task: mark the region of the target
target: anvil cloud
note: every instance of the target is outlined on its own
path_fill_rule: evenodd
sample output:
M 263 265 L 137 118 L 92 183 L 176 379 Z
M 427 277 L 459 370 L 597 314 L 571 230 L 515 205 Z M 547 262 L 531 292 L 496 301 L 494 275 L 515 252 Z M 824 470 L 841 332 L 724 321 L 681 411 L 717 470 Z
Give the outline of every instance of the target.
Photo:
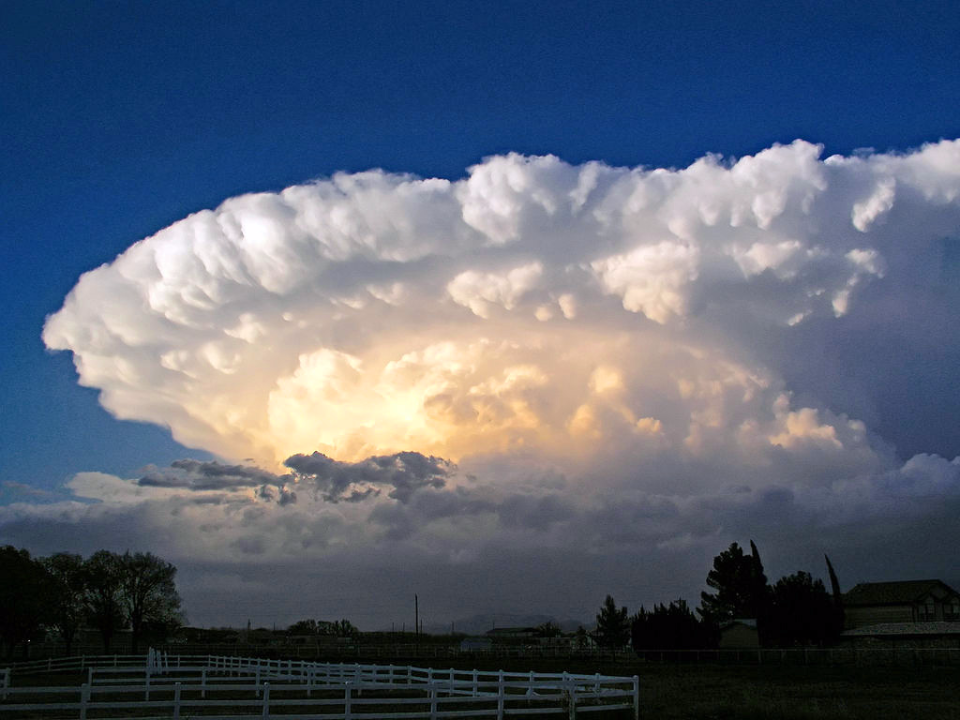
M 488 158 L 455 181 L 370 171 L 227 200 L 138 242 L 113 261 L 85 274 L 43 330 L 48 348 L 72 351 L 81 384 L 99 389 L 102 405 L 118 417 L 165 425 L 181 443 L 215 452 L 226 464 L 189 461 L 130 480 L 83 473 L 70 482 L 77 496 L 105 500 L 102 507 L 71 503 L 70 516 L 109 525 L 111 514 L 134 513 L 147 525 L 172 512 L 204 561 L 317 553 L 329 557 L 381 548 L 450 563 L 481 562 L 493 546 L 603 553 L 642 547 L 669 554 L 697 546 L 708 557 L 737 532 L 763 533 L 771 515 L 781 517 L 783 538 L 813 522 L 835 528 L 887 518 L 921 523 L 958 497 L 958 463 L 931 453 L 900 459 L 879 399 L 896 370 L 897 349 L 859 369 L 828 362 L 844 337 L 890 337 L 956 354 L 960 337 L 952 312 L 960 228 L 960 141 L 942 141 L 911 152 L 822 157 L 822 147 L 798 140 L 732 162 L 710 155 L 683 169 L 622 168 L 513 154 Z M 6 510 L 8 523 L 47 512 L 22 507 Z

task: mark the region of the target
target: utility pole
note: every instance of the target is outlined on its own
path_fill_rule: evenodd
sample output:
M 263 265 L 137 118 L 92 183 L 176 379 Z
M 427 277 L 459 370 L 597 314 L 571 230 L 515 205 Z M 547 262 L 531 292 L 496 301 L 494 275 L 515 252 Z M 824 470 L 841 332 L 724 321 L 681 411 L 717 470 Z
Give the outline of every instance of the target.
M 418 600 L 418 596 L 419 595 L 415 594 L 415 643 L 418 654 L 419 648 L 419 638 L 420 632 Z

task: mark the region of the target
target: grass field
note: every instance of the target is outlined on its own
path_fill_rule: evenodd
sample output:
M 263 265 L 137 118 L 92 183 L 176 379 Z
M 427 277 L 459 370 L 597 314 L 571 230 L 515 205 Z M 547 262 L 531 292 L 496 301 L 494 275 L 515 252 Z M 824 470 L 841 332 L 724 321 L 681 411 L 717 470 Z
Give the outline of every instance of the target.
M 781 718 L 785 720 L 831 719 L 856 720 L 958 720 L 960 716 L 960 673 L 956 667 L 935 666 L 887 667 L 830 666 L 671 664 L 649 663 L 578 663 L 574 661 L 515 660 L 496 662 L 495 667 L 479 662 L 443 664 L 447 667 L 553 672 L 600 673 L 612 675 L 638 675 L 641 680 L 641 717 L 652 720 L 745 720 Z M 82 677 L 41 676 L 15 678 L 14 685 L 80 684 Z
M 641 680 L 641 717 L 653 720 L 743 720 L 766 719 L 803 720 L 813 719 L 874 720 L 960 720 L 960 669 L 954 666 L 868 667 L 845 666 L 737 665 L 630 663 L 578 665 L 568 662 L 560 669 L 585 673 L 599 672 L 614 675 L 638 675 Z M 547 672 L 555 669 L 540 662 L 535 669 Z M 527 669 L 521 664 L 502 668 L 508 670 Z

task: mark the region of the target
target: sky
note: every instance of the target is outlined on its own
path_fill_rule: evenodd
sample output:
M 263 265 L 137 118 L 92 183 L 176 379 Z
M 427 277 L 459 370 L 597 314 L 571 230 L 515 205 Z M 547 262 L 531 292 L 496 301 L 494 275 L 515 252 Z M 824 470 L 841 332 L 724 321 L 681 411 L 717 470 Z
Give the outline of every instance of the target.
M 828 552 L 845 589 L 859 582 L 935 577 L 960 584 L 954 549 L 960 541 L 960 318 L 960 17 L 951 3 L 555 2 L 22 2 L 0 1 L 0 240 L 2 247 L 0 390 L 0 541 L 33 553 L 147 550 L 175 563 L 188 620 L 196 625 L 286 624 L 302 618 L 349 618 L 364 630 L 411 624 L 414 592 L 429 626 L 484 613 L 509 619 L 534 613 L 590 622 L 608 592 L 631 611 L 682 596 L 695 606 L 713 557 L 732 542 L 756 541 L 771 579 L 803 569 L 823 578 Z

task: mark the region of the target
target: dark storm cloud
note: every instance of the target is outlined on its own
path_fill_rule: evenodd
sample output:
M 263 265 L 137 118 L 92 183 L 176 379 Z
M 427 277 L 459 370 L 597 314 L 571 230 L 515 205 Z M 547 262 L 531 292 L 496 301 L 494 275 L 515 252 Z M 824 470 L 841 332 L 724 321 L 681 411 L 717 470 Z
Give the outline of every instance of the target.
M 277 501 L 281 506 L 296 503 L 296 493 L 287 487 L 295 478 L 290 474 L 278 475 L 258 467 L 246 465 L 228 465 L 213 461 L 200 461 L 193 459 L 182 459 L 173 462 L 168 468 L 149 467 L 143 476 L 138 479 L 137 485 L 146 488 L 160 488 L 201 492 L 219 491 L 228 493 L 252 488 L 256 497 L 265 501 Z M 213 498 L 206 498 L 204 502 L 214 502 Z
M 193 490 L 225 490 L 266 486 L 281 487 L 292 480 L 292 475 L 278 475 L 254 466 L 240 465 L 227 465 L 214 461 L 200 461 L 192 459 L 183 459 L 172 462 L 169 468 L 160 469 L 152 467 L 138 480 L 138 484 L 145 487 L 156 487 L 177 488 Z
M 426 488 L 442 488 L 451 474 L 457 467 L 450 461 L 416 452 L 402 452 L 391 455 L 374 456 L 355 463 L 337 461 L 319 452 L 310 455 L 298 454 L 290 457 L 283 463 L 295 473 L 300 482 L 311 485 L 322 498 L 329 502 L 358 502 L 379 493 L 382 488 L 392 488 L 387 496 L 406 504 L 417 491 Z

